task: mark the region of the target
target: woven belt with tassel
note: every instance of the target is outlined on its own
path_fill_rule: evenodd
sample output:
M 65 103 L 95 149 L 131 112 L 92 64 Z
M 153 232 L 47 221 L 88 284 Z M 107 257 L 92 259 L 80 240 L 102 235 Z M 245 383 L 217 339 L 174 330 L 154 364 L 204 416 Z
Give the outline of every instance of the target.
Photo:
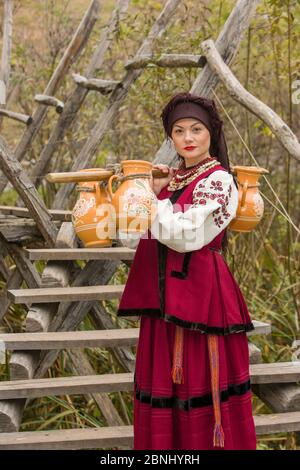
M 221 408 L 220 401 L 219 378 L 219 362 L 218 339 L 218 335 L 207 334 L 211 376 L 211 385 L 215 422 L 213 436 L 213 446 L 224 447 L 224 433 L 221 422 Z M 172 378 L 173 382 L 179 384 L 184 383 L 183 372 L 183 347 L 184 329 L 176 325 L 173 357 Z

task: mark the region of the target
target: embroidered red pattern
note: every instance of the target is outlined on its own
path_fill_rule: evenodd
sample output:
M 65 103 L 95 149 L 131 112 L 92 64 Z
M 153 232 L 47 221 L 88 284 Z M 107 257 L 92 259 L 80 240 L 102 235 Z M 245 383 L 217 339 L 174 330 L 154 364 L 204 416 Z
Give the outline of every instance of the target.
M 193 194 L 193 206 L 206 205 L 208 200 L 215 200 L 221 205 L 219 208 L 212 212 L 213 216 L 214 223 L 219 227 L 221 227 L 225 220 L 230 217 L 230 213 L 228 213 L 227 209 L 231 195 L 232 190 L 232 186 L 230 184 L 226 193 L 221 182 L 223 181 L 217 180 L 211 180 L 209 189 L 203 182 L 198 183 L 195 188 Z

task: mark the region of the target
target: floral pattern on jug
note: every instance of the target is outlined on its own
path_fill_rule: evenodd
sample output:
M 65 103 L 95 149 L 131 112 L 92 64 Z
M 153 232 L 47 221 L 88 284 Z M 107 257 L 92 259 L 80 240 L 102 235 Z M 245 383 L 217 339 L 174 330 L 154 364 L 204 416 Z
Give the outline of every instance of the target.
M 88 200 L 84 198 L 79 198 L 76 203 L 73 209 L 72 214 L 72 221 L 74 225 L 82 224 L 83 222 L 80 218 L 87 214 L 90 209 L 96 205 L 96 201 L 95 197 L 92 197 Z
M 151 205 L 155 200 L 154 196 L 151 195 L 143 181 L 139 180 L 135 180 L 135 184 L 138 188 L 131 187 L 124 191 L 123 197 L 124 201 L 123 210 L 127 212 L 129 216 L 149 216 L 151 209 Z
M 262 217 L 264 212 L 264 205 L 263 200 L 260 194 L 258 193 L 253 196 L 254 210 L 256 214 L 258 217 Z
M 121 173 L 112 175 L 108 181 L 108 191 L 117 216 L 117 228 L 119 232 L 143 232 L 148 229 L 154 216 L 156 201 L 156 197 L 151 187 L 149 182 L 152 169 L 152 163 L 144 160 L 123 160 L 121 163 Z M 112 183 L 115 181 L 120 183 L 116 191 L 113 190 Z

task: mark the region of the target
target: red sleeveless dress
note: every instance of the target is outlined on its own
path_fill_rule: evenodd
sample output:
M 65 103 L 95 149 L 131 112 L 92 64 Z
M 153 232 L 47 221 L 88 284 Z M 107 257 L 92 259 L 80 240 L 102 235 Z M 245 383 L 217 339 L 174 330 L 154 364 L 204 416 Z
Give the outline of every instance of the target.
M 249 369 L 249 353 L 246 332 L 254 329 L 245 301 L 237 283 L 221 253 L 221 245 L 225 229 L 201 249 L 182 253 L 172 250 L 160 242 L 148 230 L 139 242 L 118 309 L 118 316 L 141 315 L 139 339 L 137 349 L 134 379 L 134 450 L 231 450 L 256 449 L 256 436 L 252 410 L 252 396 Z M 167 198 L 180 210 L 192 203 L 193 190 L 199 181 L 217 170 L 226 170 L 220 165 L 200 175 L 187 186 L 174 192 L 163 189 L 157 198 L 161 200 Z M 174 365 L 180 352 L 182 382 L 174 381 Z M 217 397 L 214 383 L 218 385 L 219 392 Z

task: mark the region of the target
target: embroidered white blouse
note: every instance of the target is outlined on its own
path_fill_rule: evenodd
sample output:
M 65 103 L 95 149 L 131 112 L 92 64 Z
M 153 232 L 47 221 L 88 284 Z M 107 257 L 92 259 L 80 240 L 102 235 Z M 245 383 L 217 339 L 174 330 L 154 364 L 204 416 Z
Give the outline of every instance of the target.
M 235 217 L 238 205 L 238 190 L 235 185 L 231 174 L 221 170 L 217 170 L 198 182 L 193 191 L 193 195 L 192 204 L 187 205 L 182 212 L 180 205 L 172 204 L 168 197 L 162 200 L 156 199 L 156 213 L 153 221 L 149 229 L 152 235 L 159 241 L 175 251 L 182 252 L 197 250 L 211 242 L 230 222 Z M 135 249 L 140 239 L 147 232 L 141 233 L 134 233 L 128 234 L 118 230 L 118 237 L 123 245 Z

